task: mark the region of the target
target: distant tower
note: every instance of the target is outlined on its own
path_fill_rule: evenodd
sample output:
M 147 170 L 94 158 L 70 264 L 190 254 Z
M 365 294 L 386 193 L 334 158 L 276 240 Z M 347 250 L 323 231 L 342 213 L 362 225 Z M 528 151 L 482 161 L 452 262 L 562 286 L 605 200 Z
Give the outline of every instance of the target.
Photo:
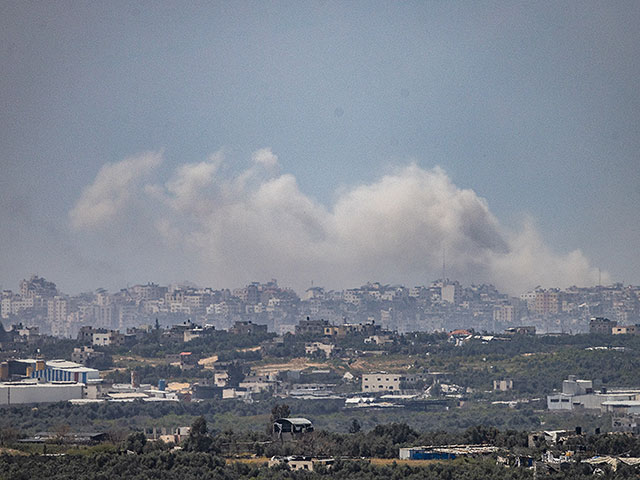
M 445 286 L 446 284 L 446 264 L 445 249 L 443 246 L 442 255 L 442 285 Z

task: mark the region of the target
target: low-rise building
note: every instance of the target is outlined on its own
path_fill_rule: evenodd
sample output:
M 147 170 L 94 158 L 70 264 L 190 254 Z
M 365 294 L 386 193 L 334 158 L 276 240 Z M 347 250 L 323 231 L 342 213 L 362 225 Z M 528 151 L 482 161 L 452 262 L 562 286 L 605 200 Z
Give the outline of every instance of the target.
M 502 379 L 498 380 L 493 380 L 493 387 L 494 391 L 508 391 L 513 389 L 513 380 L 511 379 Z
M 506 329 L 504 333 L 511 335 L 535 335 L 536 333 L 536 327 L 534 326 L 519 326 L 517 327 L 511 327 Z
M 158 435 L 155 428 L 152 437 L 151 435 L 151 440 L 158 440 L 162 441 L 166 443 L 173 443 L 177 445 L 179 444 L 188 437 L 190 433 L 191 427 L 186 426 L 175 428 L 172 433 L 165 432 Z
M 617 326 L 617 322 L 608 319 L 603 317 L 591 317 L 589 325 L 589 332 L 595 334 L 612 334 L 612 328 Z
M 284 457 L 274 456 L 269 461 L 268 467 L 272 467 L 280 465 L 286 465 L 291 470 L 299 470 L 314 471 L 314 468 L 320 465 L 330 468 L 334 464 L 335 460 L 332 458 L 316 458 L 305 456 L 290 456 Z
M 291 417 L 289 418 L 281 418 L 274 421 L 272 429 L 273 434 L 279 439 L 293 439 L 305 434 L 313 432 L 314 428 L 312 422 L 305 418 L 295 418 Z
M 97 351 L 90 347 L 85 345 L 81 347 L 75 347 L 71 355 L 71 361 L 85 365 L 90 361 L 90 360 L 103 357 L 105 353 Z
M 257 393 L 271 390 L 275 387 L 275 383 L 273 382 L 249 381 L 239 382 L 238 386 L 243 389 L 251 393 Z
M 636 415 L 624 415 L 618 416 L 614 415 L 612 418 L 612 427 L 613 431 L 624 432 L 640 433 L 640 417 Z
M 222 392 L 222 399 L 235 399 L 250 400 L 251 396 L 251 392 L 250 392 L 243 388 L 224 388 Z
M 260 333 L 262 334 L 267 333 L 267 325 L 255 324 L 250 321 L 236 321 L 229 331 L 232 333 L 239 335 L 251 335 Z
M 611 333 L 614 335 L 636 335 L 638 332 L 638 327 L 635 325 L 628 325 L 626 326 L 616 326 L 612 327 Z
M 547 396 L 547 406 L 549 410 L 577 410 L 584 409 L 601 410 L 604 402 L 625 402 L 640 399 L 640 390 L 612 389 L 601 388 L 597 393 L 593 387 L 593 381 L 589 380 L 580 380 L 572 375 L 568 379 L 563 381 L 562 392 L 552 394 Z
M 201 338 L 202 337 L 204 333 L 204 329 L 197 327 L 194 328 L 190 330 L 185 330 L 183 333 L 183 343 L 187 343 L 195 339 Z
M 603 412 L 608 413 L 612 413 L 616 416 L 636 415 L 640 415 L 640 400 L 634 400 L 609 400 L 601 402 L 601 408 Z
M 410 460 L 451 460 L 463 456 L 474 456 L 494 454 L 498 451 L 498 447 L 483 444 L 481 445 L 456 445 L 434 446 L 402 447 L 399 451 L 399 458 Z
M 539 445 L 545 444 L 550 446 L 562 444 L 568 439 L 575 436 L 577 434 L 581 434 L 581 430 L 579 426 L 576 430 L 553 430 L 533 432 L 529 433 L 528 438 L 528 448 L 535 448 L 541 446 Z
M 183 370 L 185 369 L 189 369 L 197 367 L 198 363 L 197 364 L 198 359 L 197 359 L 196 355 L 192 354 L 192 352 L 181 352 L 179 356 L 180 360 L 180 366 Z
M 34 379 L 15 382 L 10 382 L 0 383 L 0 405 L 8 405 L 38 403 L 57 402 L 83 398 L 83 392 L 84 384 L 77 382 L 55 382 L 41 383 Z
M 399 391 L 402 374 L 392 374 L 384 372 L 379 372 L 377 373 L 363 374 L 362 379 L 362 392 L 372 392 L 395 391 Z
M 380 392 L 399 391 L 411 387 L 432 377 L 428 374 L 403 374 L 380 372 L 375 373 L 363 374 L 362 379 L 362 392 L 372 393 L 373 392 Z
M 386 335 L 373 335 L 366 338 L 365 337 L 364 343 L 367 344 L 384 345 L 393 343 L 393 340 L 390 336 Z
M 124 344 L 125 336 L 117 331 L 112 330 L 110 331 L 94 331 L 92 335 L 92 344 L 95 346 L 121 346 Z
M 298 325 L 295 326 L 295 335 L 304 335 L 323 336 L 325 333 L 325 327 L 332 327 L 327 320 L 319 319 L 321 320 L 312 320 L 307 317 L 306 320 L 301 320 Z
M 305 355 L 311 355 L 319 351 L 320 351 L 324 354 L 326 358 L 329 358 L 335 349 L 335 345 L 331 344 L 326 344 L 319 342 L 313 342 L 305 344 Z

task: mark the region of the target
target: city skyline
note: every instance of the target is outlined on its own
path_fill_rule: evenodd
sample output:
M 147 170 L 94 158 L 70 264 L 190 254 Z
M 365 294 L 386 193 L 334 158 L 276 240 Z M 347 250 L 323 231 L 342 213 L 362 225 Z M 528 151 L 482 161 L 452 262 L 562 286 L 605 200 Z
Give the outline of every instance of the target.
M 0 283 L 5 289 L 31 271 L 56 280 L 64 291 L 76 292 L 155 280 L 166 284 L 187 279 L 206 285 L 237 285 L 274 276 L 299 291 L 313 282 L 337 289 L 377 279 L 386 283 L 422 284 L 441 274 L 443 251 L 450 276 L 466 283 L 491 283 L 514 294 L 541 285 L 592 285 L 614 281 L 640 285 L 639 233 L 640 178 L 637 167 L 639 99 L 637 91 L 640 6 L 636 2 L 565 4 L 419 2 L 402 4 L 332 3 L 186 6 L 171 2 L 140 8 L 123 1 L 100 5 L 61 2 L 46 4 L 24 2 L 2 5 L 0 96 L 5 106 L 0 112 L 1 175 L 0 180 Z
M 540 329 L 544 332 L 578 333 L 599 323 L 606 327 L 634 328 L 640 317 L 640 286 L 617 284 L 593 287 L 546 288 L 538 287 L 515 296 L 509 295 L 492 285 L 465 285 L 453 280 L 439 279 L 428 284 L 415 286 L 387 285 L 376 282 L 337 291 L 315 286 L 298 293 L 273 279 L 264 283 L 256 282 L 233 288 L 187 285 L 138 284 L 110 292 L 104 289 L 73 295 L 60 291 L 54 282 L 35 275 L 21 281 L 17 291 L 3 290 L 0 300 L 0 318 L 14 325 L 14 330 L 24 324 L 45 333 L 60 337 L 74 337 L 84 328 L 95 327 L 123 331 L 143 325 L 171 325 L 175 324 L 206 325 L 224 329 L 237 322 L 255 322 L 281 334 L 289 331 L 303 319 L 340 324 L 358 322 L 376 324 L 393 331 L 446 331 L 470 328 L 491 333 L 510 328 Z
M 102 292 L 113 294 L 136 287 L 160 286 L 160 287 L 178 290 L 194 290 L 198 291 L 209 290 L 219 291 L 228 290 L 232 292 L 254 285 L 264 285 L 273 284 L 284 290 L 291 291 L 302 298 L 304 293 L 315 289 L 330 292 L 341 292 L 368 287 L 373 287 L 385 289 L 401 288 L 405 289 L 420 288 L 436 285 L 451 285 L 456 284 L 468 287 L 493 287 L 503 291 L 494 284 L 489 282 L 481 283 L 467 283 L 448 276 L 442 276 L 420 283 L 388 282 L 372 279 L 365 282 L 351 284 L 341 288 L 335 288 L 314 282 L 300 290 L 281 281 L 273 276 L 259 279 L 253 279 L 245 283 L 218 285 L 201 284 L 188 279 L 172 282 L 161 282 L 151 279 L 139 282 L 127 282 L 111 289 L 104 286 L 77 291 L 68 291 L 60 287 L 55 278 L 47 277 L 36 272 L 23 275 L 14 285 L 0 285 L 0 291 L 9 292 L 20 294 L 22 284 L 34 280 L 46 282 L 56 287 L 58 295 L 69 296 L 77 296 Z M 539 284 L 513 294 L 504 289 L 503 293 L 514 298 L 529 292 L 552 290 L 591 289 L 624 288 L 639 289 L 640 285 L 615 281 L 603 282 L 585 286 L 575 285 L 561 286 Z

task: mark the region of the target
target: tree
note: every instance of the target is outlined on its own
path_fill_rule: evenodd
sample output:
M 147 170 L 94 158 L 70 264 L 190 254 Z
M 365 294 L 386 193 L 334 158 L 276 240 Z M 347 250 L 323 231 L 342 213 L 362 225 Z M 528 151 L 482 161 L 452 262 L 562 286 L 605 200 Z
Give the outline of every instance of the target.
M 204 417 L 200 415 L 192 424 L 189 435 L 184 444 L 184 449 L 188 451 L 203 452 L 208 452 L 211 447 L 213 439 L 208 433 L 206 421 Z
M 54 428 L 55 438 L 56 443 L 62 443 L 65 441 L 71 430 L 71 427 L 67 424 L 59 424 Z
M 275 421 L 281 418 L 286 418 L 291 415 L 291 411 L 289 406 L 285 404 L 276 404 L 271 411 L 270 423 L 267 425 L 266 430 L 267 434 L 271 434 L 273 429 L 273 425 Z
M 227 369 L 228 378 L 228 382 L 229 386 L 236 387 L 243 381 L 245 376 L 243 370 L 242 364 L 236 361 L 231 363 Z
M 272 408 L 271 415 L 271 423 L 278 419 L 283 418 L 287 418 L 291 415 L 291 411 L 289 406 L 285 404 L 277 404 Z
M 13 427 L 9 425 L 3 425 L 0 429 L 0 445 L 4 446 L 10 444 L 15 441 L 18 437 L 19 431 Z
M 349 433 L 354 434 L 360 432 L 361 428 L 361 425 L 358 420 L 354 418 L 354 420 L 353 418 L 349 427 Z
M 141 432 L 135 432 L 128 435 L 125 444 L 125 449 L 139 454 L 143 453 L 144 447 L 147 441 L 146 436 Z

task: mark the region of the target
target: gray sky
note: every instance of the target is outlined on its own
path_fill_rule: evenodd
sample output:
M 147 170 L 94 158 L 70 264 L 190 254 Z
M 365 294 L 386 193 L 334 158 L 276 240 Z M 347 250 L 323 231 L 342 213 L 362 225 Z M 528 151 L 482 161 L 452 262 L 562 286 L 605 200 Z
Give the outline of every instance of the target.
M 335 289 L 370 281 L 425 283 L 440 276 L 443 248 L 446 252 L 449 275 L 466 282 L 491 282 L 515 292 L 538 285 L 594 284 L 600 267 L 606 280 L 640 284 L 639 153 L 640 2 L 177 2 L 7 2 L 0 2 L 0 246 L 0 285 L 10 289 L 31 272 L 44 275 L 69 292 L 141 282 L 190 280 L 220 288 L 273 277 L 300 290 L 311 282 Z

